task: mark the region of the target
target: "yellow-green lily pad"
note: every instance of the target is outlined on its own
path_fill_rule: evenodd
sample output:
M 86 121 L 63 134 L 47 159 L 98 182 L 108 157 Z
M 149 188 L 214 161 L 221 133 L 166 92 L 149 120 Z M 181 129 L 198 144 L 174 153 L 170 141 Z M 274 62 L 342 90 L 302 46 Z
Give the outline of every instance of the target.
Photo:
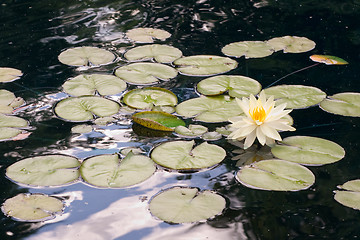
M 330 96 L 329 96 L 320 103 L 320 108 L 327 112 L 339 115 L 346 116 L 356 117 L 360 117 L 360 93 L 350 92 L 343 92 L 345 93 L 340 93 Z
M 274 50 L 277 51 L 283 50 L 284 53 L 300 53 L 309 51 L 315 48 L 316 44 L 315 42 L 305 37 L 289 36 L 285 36 L 281 37 L 273 38 L 267 41 L 267 45 L 268 44 L 273 47 Z
M 258 41 L 242 41 L 240 42 L 235 42 L 228 44 L 227 45 L 223 47 L 221 51 L 226 55 L 229 56 L 238 57 L 245 56 L 246 59 L 251 58 L 260 58 L 265 57 L 270 55 L 274 52 L 273 47 L 268 44 L 266 43 L 268 42 Z
M 126 32 L 126 36 L 130 39 L 136 42 L 149 43 L 153 43 L 154 41 L 154 39 L 164 40 L 170 37 L 172 35 L 171 34 L 164 30 L 152 28 L 137 28 L 129 30 Z
M 4 67 L 0 67 L 0 82 L 3 83 L 10 82 L 14 81 L 18 79 L 23 75 L 22 71 L 14 68 Z
M 0 89 L 0 113 L 9 114 L 10 114 L 14 111 L 13 110 L 19 107 L 25 103 L 23 99 L 20 97 L 16 97 L 15 94 L 9 91 L 4 89 Z
M 132 120 L 137 123 L 148 128 L 155 129 L 153 130 L 168 131 L 174 131 L 175 127 L 181 126 L 185 126 L 185 122 L 177 117 L 171 114 L 165 112 L 153 111 L 145 111 L 136 113 L 132 116 Z
M 360 179 L 355 179 L 357 180 L 352 180 L 347 182 L 340 186 L 337 187 L 341 189 L 342 190 L 336 190 L 335 192 L 334 199 L 341 204 L 347 207 L 354 208 L 352 209 L 360 210 Z
M 200 125 L 191 124 L 187 127 L 183 126 L 179 126 L 175 128 L 175 132 L 181 136 L 189 138 L 192 138 L 199 137 L 207 132 L 208 132 L 208 128 L 204 126 Z
M 138 46 L 127 51 L 124 55 L 125 58 L 130 61 L 141 61 L 154 59 L 156 62 L 163 63 L 170 63 L 179 58 L 182 56 L 182 51 L 177 48 L 168 45 L 152 44 L 150 45 Z

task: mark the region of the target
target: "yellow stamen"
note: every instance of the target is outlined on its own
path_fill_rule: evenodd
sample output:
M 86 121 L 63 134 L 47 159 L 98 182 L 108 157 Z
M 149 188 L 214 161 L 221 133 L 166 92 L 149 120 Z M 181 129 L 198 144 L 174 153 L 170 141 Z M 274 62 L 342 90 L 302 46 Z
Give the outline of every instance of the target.
M 267 115 L 263 107 L 261 105 L 260 107 L 256 107 L 251 113 L 251 109 L 249 112 L 249 113 L 251 117 L 254 121 L 264 122 L 264 119 L 265 121 Z

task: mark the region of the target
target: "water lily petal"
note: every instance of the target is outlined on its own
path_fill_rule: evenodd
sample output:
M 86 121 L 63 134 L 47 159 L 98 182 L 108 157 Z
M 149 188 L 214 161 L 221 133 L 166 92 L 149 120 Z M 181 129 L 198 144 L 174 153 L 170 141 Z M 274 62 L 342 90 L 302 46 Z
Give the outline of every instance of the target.
M 256 135 L 256 131 L 254 131 L 248 135 L 245 140 L 244 147 L 244 149 L 246 149 L 250 147 L 254 142 L 256 138 L 257 134 Z
M 277 129 L 270 127 L 268 124 L 264 124 L 259 127 L 262 132 L 263 132 L 265 136 L 276 140 L 281 140 L 281 136 L 279 134 L 276 130 Z
M 247 98 L 243 98 L 241 101 L 239 98 L 236 98 L 236 101 L 244 113 L 249 117 L 250 117 L 249 112 L 249 100 Z
M 261 145 L 264 145 L 266 142 L 266 137 L 264 133 L 262 132 L 260 127 L 257 127 L 256 130 L 256 134 L 257 138 Z
M 290 126 L 286 120 L 278 120 L 280 121 L 275 121 L 267 123 L 268 126 L 275 129 L 282 131 L 295 131 L 296 129 L 294 127 Z

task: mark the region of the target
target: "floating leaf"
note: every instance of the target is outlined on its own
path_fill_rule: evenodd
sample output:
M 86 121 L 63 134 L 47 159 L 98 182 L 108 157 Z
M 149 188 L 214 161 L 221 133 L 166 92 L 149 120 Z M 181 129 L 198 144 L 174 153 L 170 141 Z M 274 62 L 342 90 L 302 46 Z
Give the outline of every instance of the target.
M 143 111 L 145 112 L 140 112 L 133 115 L 132 117 L 133 121 L 141 125 L 155 130 L 166 131 L 174 131 L 174 128 L 178 126 L 184 126 L 185 122 L 182 120 L 168 113 L 155 111 Z
M 251 78 L 243 76 L 229 75 L 220 75 L 204 79 L 197 84 L 197 91 L 202 94 L 207 95 L 218 95 L 228 91 L 230 96 L 239 98 L 243 97 L 247 97 L 251 94 L 255 95 L 259 93 L 261 89 L 261 84 L 257 81 Z
M 164 30 L 151 28 L 134 28 L 136 29 L 132 29 L 126 32 L 126 36 L 130 39 L 137 42 L 149 43 L 153 43 L 154 39 L 164 40 L 170 37 L 172 35 L 171 34 Z
M 175 106 L 178 100 L 175 94 L 168 90 L 163 88 L 153 87 L 148 87 L 146 88 L 136 89 L 132 90 L 125 94 L 123 98 L 123 102 L 127 105 L 133 108 L 142 109 L 151 109 L 157 106 Z
M 280 85 L 265 89 L 264 91 L 267 96 L 274 96 L 277 106 L 283 103 L 287 103 L 286 108 L 291 109 L 297 109 L 309 107 L 315 105 L 319 103 L 326 97 L 326 93 L 317 88 L 309 86 L 297 85 Z
M 170 63 L 179 58 L 182 56 L 182 52 L 177 48 L 168 45 L 152 44 L 153 45 L 148 45 L 140 46 L 133 48 L 127 51 L 124 55 L 125 58 L 130 61 L 138 61 L 149 60 L 153 59 L 157 62 L 164 63 Z
M 283 50 L 284 53 L 300 53 L 309 51 L 315 48 L 316 44 L 311 40 L 305 37 L 289 36 L 283 36 L 285 37 L 281 37 L 273 38 L 267 41 L 267 45 L 268 44 L 273 47 L 275 51 L 278 51 Z
M 344 65 L 348 64 L 348 62 L 341 58 L 335 56 L 325 55 L 314 55 L 310 56 L 310 59 L 315 62 L 323 63 L 327 65 Z
M 284 191 L 297 191 L 306 189 L 310 187 L 315 181 L 315 177 L 313 173 L 307 168 L 299 164 L 282 160 L 273 159 L 271 160 L 264 160 L 254 163 L 250 165 L 243 166 L 237 173 L 236 178 L 240 183 L 247 187 L 263 190 Z
M 120 107 L 119 104 L 111 100 L 100 97 L 92 96 L 85 96 L 81 97 L 72 97 L 62 100 L 56 104 L 54 110 L 58 117 L 70 121 L 86 121 L 94 119 L 94 115 L 101 117 L 110 116 L 118 112 Z
M 177 72 L 176 69 L 166 65 L 158 63 L 133 63 L 126 65 L 116 69 L 115 75 L 119 77 L 130 84 L 143 85 L 155 84 L 160 80 L 167 81 L 177 76 Z
M 222 138 L 222 134 L 221 134 L 217 132 L 207 132 L 202 135 L 202 139 L 206 141 L 214 141 L 218 140 Z
M 4 67 L 0 67 L 0 82 L 4 83 L 9 82 L 15 81 L 16 80 L 20 78 L 23 74 L 20 70 L 13 68 Z
M 103 117 L 95 119 L 94 123 L 97 125 L 105 126 L 108 125 L 108 124 L 116 121 L 116 119 L 112 117 Z
M 335 194 L 334 199 L 341 204 L 347 207 L 354 208 L 352 209 L 360 210 L 360 179 L 355 179 L 357 180 L 352 180 L 345 183 L 341 186 L 337 186 L 341 189 L 345 191 L 335 191 Z
M 167 142 L 160 145 L 153 149 L 151 153 L 151 158 L 158 164 L 166 168 L 174 169 L 179 170 L 198 170 L 211 167 L 221 162 L 225 158 L 226 154 L 225 150 L 217 145 L 209 144 L 205 142 L 193 148 L 195 141 L 174 141 L 172 142 Z
M 159 193 L 152 198 L 149 204 L 149 210 L 154 216 L 166 222 L 173 223 L 190 223 L 208 219 L 220 214 L 226 206 L 226 200 L 221 196 L 212 191 L 206 190 L 200 192 L 197 188 L 174 187 Z
M 12 92 L 2 89 L 0 89 L 0 113 L 9 114 L 11 114 L 14 109 L 19 107 L 24 104 L 24 100 L 22 98 L 18 97 L 15 96 Z
M 331 141 L 315 137 L 301 136 L 293 136 L 285 138 L 281 141 L 281 145 L 275 145 L 271 150 L 272 154 L 277 158 L 306 165 L 321 165 L 326 164 L 333 163 L 340 160 L 345 156 L 345 152 L 343 148 L 337 144 Z
M 228 121 L 229 118 L 234 116 L 241 115 L 242 111 L 239 106 L 234 99 L 228 96 L 222 95 L 220 96 L 208 97 L 204 97 L 194 98 L 183 102 L 176 106 L 176 112 L 180 115 L 187 118 L 192 117 L 196 120 L 204 122 L 223 122 Z
M 125 82 L 116 76 L 103 74 L 92 74 L 90 75 L 80 75 L 65 82 L 62 86 L 65 92 L 69 94 L 74 96 L 93 95 L 97 92 L 101 95 L 113 95 L 118 94 L 124 91 L 127 86 Z
M 61 63 L 72 66 L 96 66 L 105 65 L 111 63 L 115 60 L 115 55 L 111 52 L 104 49 L 102 49 L 95 47 L 81 46 L 83 47 L 77 47 L 68 49 L 60 53 L 58 57 L 58 59 Z
M 78 167 L 80 166 L 80 162 L 74 157 L 67 156 L 63 155 L 45 155 L 35 157 L 27 158 L 17 162 L 9 166 L 6 170 L 6 176 L 12 180 L 19 183 L 28 185 L 33 186 L 58 186 L 66 184 L 71 183 L 78 179 L 79 175 Z
M 94 186 L 108 188 L 121 188 L 134 185 L 144 181 L 153 175 L 156 169 L 156 168 L 153 162 L 149 157 L 142 155 L 135 155 L 131 152 L 126 155 L 127 156 L 121 160 L 118 154 L 109 154 L 92 157 L 85 160 L 80 167 L 80 172 L 84 181 Z
M 207 55 L 196 55 L 194 56 L 190 56 L 177 59 L 173 62 L 177 68 L 179 72 L 186 75 L 195 76 L 208 76 L 227 72 L 231 70 L 236 68 L 238 64 L 236 61 L 229 58 L 219 56 Z
M 21 140 L 24 138 L 16 139 L 17 136 L 27 132 L 25 132 L 20 128 L 27 128 L 29 125 L 28 121 L 19 117 L 13 116 L 9 116 L 2 114 L 0 114 L 0 141 L 13 140 Z
M 48 220 L 54 218 L 56 214 L 61 214 L 64 207 L 64 203 L 60 199 L 46 195 L 40 194 L 27 194 L 21 193 L 13 197 L 8 199 L 3 203 L 2 208 L 3 213 L 7 216 L 13 217 L 16 220 L 20 221 L 24 221 L 35 222 Z
M 198 137 L 202 135 L 208 131 L 208 128 L 204 126 L 200 125 L 190 124 L 188 127 L 188 128 L 184 126 L 179 126 L 175 128 L 175 132 L 180 135 L 186 137 L 191 138 Z
M 221 49 L 222 53 L 228 56 L 238 57 L 245 56 L 246 59 L 251 58 L 260 58 L 265 57 L 271 55 L 274 51 L 272 47 L 273 46 L 268 45 L 267 42 L 259 41 L 243 41 L 241 42 L 236 42 L 228 44 Z
M 88 133 L 92 131 L 93 129 L 94 128 L 90 125 L 84 124 L 79 124 L 81 125 L 77 125 L 71 128 L 71 132 L 74 133 L 80 133 L 78 134 Z
M 339 93 L 332 96 L 329 96 L 320 103 L 320 108 L 327 112 L 340 115 L 347 116 L 356 117 L 360 117 L 360 93 L 350 92 L 345 92 L 343 93 Z

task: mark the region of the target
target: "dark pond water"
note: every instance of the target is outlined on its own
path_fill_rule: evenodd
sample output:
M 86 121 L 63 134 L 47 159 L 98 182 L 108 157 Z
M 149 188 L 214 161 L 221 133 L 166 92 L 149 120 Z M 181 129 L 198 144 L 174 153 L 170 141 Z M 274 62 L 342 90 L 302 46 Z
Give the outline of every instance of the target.
M 0 239 L 78 239 L 82 240 L 115 239 L 124 240 L 147 239 L 356 239 L 360 237 L 360 212 L 340 205 L 332 197 L 337 185 L 360 177 L 360 150 L 359 138 L 360 122 L 358 118 L 343 117 L 325 113 L 317 107 L 293 111 L 291 115 L 295 120 L 296 134 L 321 137 L 334 141 L 345 148 L 347 157 L 336 163 L 319 167 L 310 167 L 316 177 L 316 182 L 310 189 L 297 192 L 274 192 L 249 189 L 235 182 L 236 161 L 232 161 L 234 147 L 224 139 L 215 142 L 226 149 L 228 155 L 222 164 L 214 169 L 190 174 L 171 173 L 160 170 L 144 183 L 131 188 L 111 190 L 97 189 L 80 183 L 58 188 L 28 188 L 19 186 L 4 177 L 5 167 L 23 158 L 52 153 L 61 153 L 83 158 L 100 154 L 118 152 L 121 147 L 139 146 L 148 151 L 158 142 L 165 139 L 140 136 L 133 131 L 130 120 L 125 118 L 116 125 L 108 128 L 106 132 L 78 137 L 69 131 L 75 124 L 59 120 L 53 116 L 52 106 L 61 95 L 61 86 L 65 80 L 79 74 L 76 69 L 62 64 L 57 60 L 58 54 L 65 49 L 76 46 L 98 46 L 119 53 L 136 45 L 124 40 L 124 32 L 135 27 L 152 27 L 166 30 L 173 35 L 164 42 L 182 50 L 185 56 L 204 54 L 222 55 L 221 48 L 231 42 L 249 40 L 265 40 L 286 35 L 306 37 L 316 42 L 316 48 L 310 52 L 298 54 L 276 53 L 268 57 L 259 59 L 237 59 L 239 67 L 229 73 L 248 76 L 257 80 L 265 87 L 282 76 L 312 64 L 308 57 L 313 54 L 335 55 L 346 60 L 351 64 L 344 66 L 332 66 L 320 65 L 293 75 L 282 81 L 288 84 L 302 84 L 318 87 L 330 95 L 346 91 L 360 92 L 360 4 L 359 0 L 330 1 L 260 0 L 239 1 L 203 0 L 194 1 L 174 0 L 115 1 L 99 0 L 61 1 L 45 0 L 39 1 L 3 0 L 0 4 L 0 66 L 22 69 L 24 76 L 15 82 L 2 84 L 1 88 L 11 91 L 35 106 L 17 114 L 29 120 L 32 128 L 30 138 L 21 141 L 0 143 L 0 194 L 1 202 L 21 192 L 55 194 L 69 198 L 64 214 L 53 221 L 38 223 L 17 222 L 1 214 L 0 219 Z M 227 199 L 228 204 L 222 215 L 205 222 L 189 224 L 170 225 L 152 217 L 148 210 L 148 200 L 162 189 L 181 185 L 216 190 Z M 174 91 L 182 101 L 195 96 L 194 85 L 203 78 L 179 75 L 175 80 L 162 86 Z M 111 73 L 115 67 L 126 64 L 121 62 L 92 70 Z M 213 129 L 217 126 L 209 124 L 208 128 Z M 171 134 L 168 139 L 176 138 Z

